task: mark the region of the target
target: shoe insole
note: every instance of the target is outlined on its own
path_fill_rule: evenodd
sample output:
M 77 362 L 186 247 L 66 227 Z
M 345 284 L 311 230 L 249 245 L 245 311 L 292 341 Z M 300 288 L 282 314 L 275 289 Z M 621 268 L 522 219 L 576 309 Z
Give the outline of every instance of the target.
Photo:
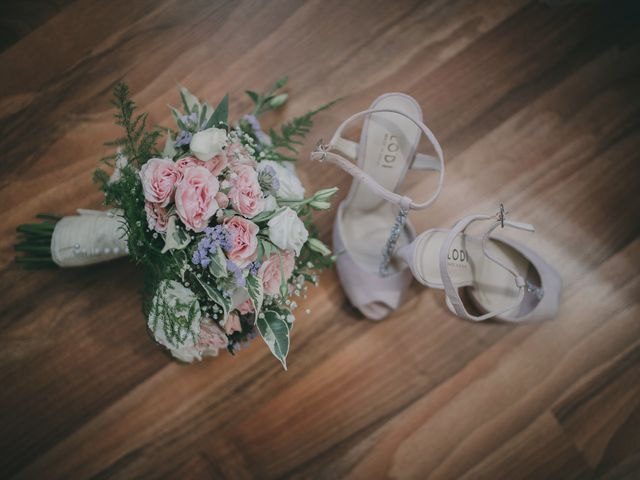
M 481 238 L 462 233 L 455 238 L 449 250 L 447 258 L 448 269 L 453 285 L 457 287 L 472 287 L 471 293 L 474 300 L 486 312 L 503 310 L 516 302 L 519 292 L 513 275 L 508 271 L 488 258 L 483 251 Z M 448 231 L 434 231 L 422 238 L 416 249 L 415 265 L 419 268 L 419 273 L 427 283 L 437 287 L 443 288 L 439 264 L 440 249 L 448 235 Z M 493 238 L 487 241 L 486 248 L 489 253 L 504 265 L 526 278 L 530 263 L 524 256 L 508 245 Z
M 419 128 L 408 119 L 395 113 L 386 112 L 372 114 L 365 120 L 358 151 L 358 165 L 380 184 L 391 191 L 395 191 L 404 178 L 406 172 L 413 159 L 421 134 Z M 355 181 L 347 198 L 342 220 L 343 237 L 349 251 L 358 262 L 373 272 L 377 272 L 381 259 L 381 252 L 389 235 L 399 208 L 387 202 L 360 182 Z M 387 108 L 401 111 L 420 121 L 422 116 L 419 106 L 408 96 L 397 94 L 382 96 L 372 104 L 371 109 Z M 405 230 L 399 238 L 398 245 L 407 244 L 410 240 L 409 235 Z M 398 266 L 391 264 L 392 270 Z

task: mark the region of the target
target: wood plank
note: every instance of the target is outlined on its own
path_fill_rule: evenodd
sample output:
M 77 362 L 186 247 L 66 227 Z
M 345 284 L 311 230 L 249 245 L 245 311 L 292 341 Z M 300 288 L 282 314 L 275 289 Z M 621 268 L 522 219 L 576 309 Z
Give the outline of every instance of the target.
M 517 0 L 415 2 L 294 0 L 278 2 L 117 1 L 77 0 L 73 2 L 10 4 L 4 21 L 13 36 L 0 55 L 0 205 L 4 206 L 0 237 L 0 378 L 5 386 L 0 397 L 0 471 L 5 478 L 631 478 L 640 474 L 639 406 L 640 266 L 640 155 L 640 39 L 635 2 L 554 3 Z M 137 293 L 143 275 L 126 261 L 75 271 L 25 272 L 13 265 L 14 228 L 42 210 L 71 213 L 75 207 L 99 208 L 102 199 L 90 179 L 98 159 L 108 151 L 101 143 L 116 136 L 108 103 L 111 87 L 123 77 L 155 124 L 169 124 L 168 103 L 175 103 L 178 82 L 214 101 L 229 91 L 233 118 L 250 108 L 243 90 L 261 88 L 287 72 L 291 77 L 287 108 L 264 119 L 268 127 L 336 97 L 342 101 L 320 116 L 300 156 L 299 172 L 309 191 L 337 184 L 345 196 L 351 179 L 335 167 L 304 161 L 317 138 L 329 138 L 339 123 L 386 91 L 405 91 L 417 99 L 445 150 L 447 174 L 443 193 L 434 208 L 410 215 L 417 230 L 450 225 L 464 214 L 493 211 L 503 201 L 514 218 L 535 224 L 537 234 L 514 236 L 539 250 L 560 272 L 566 289 L 559 318 L 541 325 L 471 324 L 450 315 L 441 292 L 412 285 L 404 305 L 384 323 L 367 322 L 348 304 L 334 272 L 327 272 L 302 306 L 294 333 L 289 372 L 283 372 L 260 341 L 233 358 L 226 355 L 187 367 L 175 364 L 149 340 Z M 434 179 L 419 174 L 407 179 L 406 191 L 417 198 L 426 197 Z M 322 237 L 330 240 L 332 211 L 317 217 Z

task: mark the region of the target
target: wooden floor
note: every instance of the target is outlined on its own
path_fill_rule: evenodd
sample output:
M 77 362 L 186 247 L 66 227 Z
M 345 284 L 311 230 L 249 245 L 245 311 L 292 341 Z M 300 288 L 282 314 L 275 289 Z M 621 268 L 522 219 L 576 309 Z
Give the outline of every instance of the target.
M 0 477 L 30 479 L 131 478 L 476 478 L 499 479 L 640 478 L 640 13 L 630 2 L 526 2 L 517 0 L 363 1 L 79 1 L 3 3 L 0 61 L 0 375 Z M 441 292 L 413 286 L 405 305 L 387 321 L 370 324 L 348 305 L 334 272 L 327 272 L 304 306 L 313 312 L 298 319 L 286 374 L 259 341 L 236 357 L 226 355 L 187 367 L 173 363 L 149 338 L 139 304 L 140 272 L 125 260 L 85 270 L 26 273 L 12 263 L 15 226 L 41 210 L 70 214 L 77 207 L 98 208 L 102 200 L 90 177 L 105 149 L 100 143 L 115 136 L 108 99 L 115 81 L 125 78 L 137 100 L 159 125 L 170 122 L 166 103 L 175 103 L 177 82 L 214 101 L 229 91 L 234 117 L 249 109 L 243 90 L 263 88 L 284 73 L 290 74 L 291 101 L 283 112 L 266 120 L 275 123 L 339 96 L 344 100 L 320 117 L 304 149 L 299 168 L 309 190 L 338 184 L 345 195 L 350 179 L 335 167 L 312 165 L 305 158 L 318 137 L 328 138 L 340 121 L 389 90 L 408 92 L 422 104 L 426 121 L 444 146 L 447 170 L 444 192 L 434 207 L 411 215 L 418 230 L 447 226 L 466 213 L 495 211 L 502 201 L 515 219 L 536 224 L 538 233 L 523 238 L 559 269 L 565 286 L 559 318 L 538 325 L 472 324 L 449 314 Z M 333 210 L 318 218 L 323 238 L 330 239 Z M 411 180 L 409 194 L 426 197 L 429 183 Z

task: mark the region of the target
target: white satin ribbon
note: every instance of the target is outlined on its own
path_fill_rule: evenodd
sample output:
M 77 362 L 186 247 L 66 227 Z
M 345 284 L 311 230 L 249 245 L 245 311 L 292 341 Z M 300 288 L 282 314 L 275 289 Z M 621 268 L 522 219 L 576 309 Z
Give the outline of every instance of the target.
M 51 253 L 53 261 L 60 267 L 74 267 L 90 265 L 111 260 L 128 255 L 128 249 L 126 235 L 123 226 L 122 212 L 119 210 L 101 211 L 78 209 L 78 215 L 63 217 L 55 226 L 51 243 Z

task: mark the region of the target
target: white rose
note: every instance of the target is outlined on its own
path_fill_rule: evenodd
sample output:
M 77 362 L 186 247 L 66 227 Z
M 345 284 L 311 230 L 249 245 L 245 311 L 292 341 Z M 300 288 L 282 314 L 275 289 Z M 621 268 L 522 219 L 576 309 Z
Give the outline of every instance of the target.
M 291 208 L 286 207 L 278 214 L 269 220 L 268 224 L 269 230 L 269 237 L 272 243 L 281 249 L 295 251 L 297 257 L 302 247 L 308 238 L 308 233 L 303 223 Z
M 200 325 L 201 311 L 197 298 L 193 292 L 178 282 L 166 280 L 161 282 L 153 299 L 148 318 L 148 326 L 158 343 L 168 348 L 175 357 L 185 361 L 189 361 L 184 353 L 196 345 L 200 332 Z M 171 332 L 168 337 L 167 332 Z
M 264 199 L 264 211 L 267 212 L 277 210 L 278 206 L 276 199 L 273 195 L 266 195 Z
M 222 152 L 227 140 L 227 132 L 223 129 L 213 127 L 194 134 L 191 140 L 190 145 L 191 152 L 201 161 L 208 161 Z
M 268 160 L 260 162 L 261 169 L 264 166 L 271 166 L 275 171 L 279 182 L 279 186 L 276 197 L 283 199 L 290 200 L 303 200 L 305 193 L 305 189 L 297 175 L 293 164 L 287 161 L 287 167 L 278 162 Z

